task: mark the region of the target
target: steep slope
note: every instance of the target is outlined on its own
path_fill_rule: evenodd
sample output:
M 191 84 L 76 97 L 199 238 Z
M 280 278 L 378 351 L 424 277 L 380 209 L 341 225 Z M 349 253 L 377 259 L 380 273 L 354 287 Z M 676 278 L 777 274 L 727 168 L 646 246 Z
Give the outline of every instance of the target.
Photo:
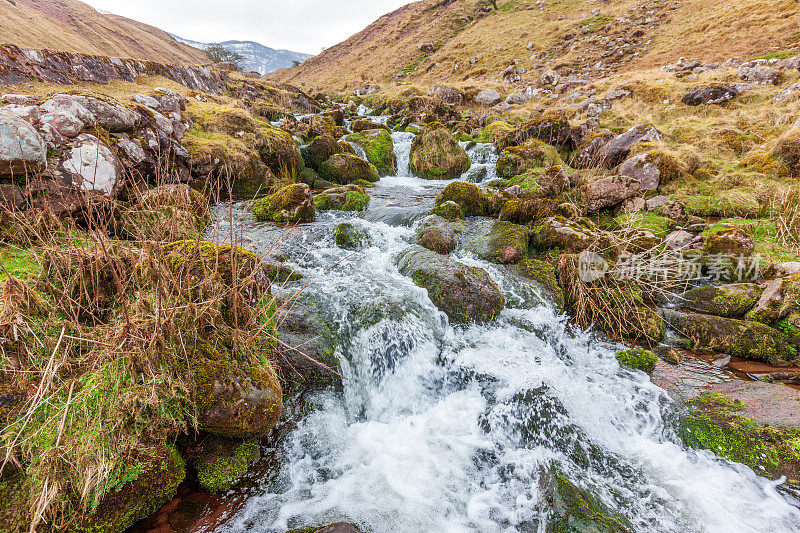
M 267 74 L 283 68 L 292 67 L 295 61 L 301 63 L 312 56 L 308 54 L 281 49 L 277 50 L 256 42 L 233 40 L 217 43 L 221 46 L 239 54 L 244 58 L 242 65 L 243 71 L 253 71 L 262 74 Z M 169 34 L 180 42 L 201 49 L 205 49 L 211 44 L 184 39 L 176 35 Z
M 326 90 L 346 90 L 372 83 L 410 82 L 424 84 L 465 82 L 536 81 L 545 69 L 556 69 L 559 73 L 591 77 L 634 68 L 648 68 L 672 62 L 683 56 L 718 62 L 736 56 L 746 59 L 796 46 L 800 40 L 800 6 L 795 0 L 740 0 L 736 2 L 719 2 L 708 0 L 613 0 L 597 3 L 580 0 L 540 1 L 532 0 L 499 0 L 497 12 L 491 8 L 487 0 L 424 0 L 407 5 L 382 17 L 361 32 L 310 60 L 300 67 L 279 72 L 276 77 L 282 81 L 301 82 Z
M 74 0 L 0 0 L 0 30 L 2 42 L 26 48 L 46 49 L 149 60 L 167 63 L 199 64 L 207 62 L 207 57 L 203 51 L 178 42 L 162 30 L 124 17 L 100 13 L 85 3 Z

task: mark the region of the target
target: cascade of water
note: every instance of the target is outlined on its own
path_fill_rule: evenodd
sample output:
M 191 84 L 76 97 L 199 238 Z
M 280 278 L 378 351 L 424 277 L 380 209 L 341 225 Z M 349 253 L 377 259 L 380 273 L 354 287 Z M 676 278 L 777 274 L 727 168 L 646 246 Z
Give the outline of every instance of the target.
M 710 453 L 686 448 L 671 430 L 674 403 L 643 374 L 620 369 L 611 349 L 585 332 L 575 332 L 550 304 L 504 269 L 462 254 L 456 259 L 486 269 L 509 300 L 507 308 L 491 325 L 452 326 L 431 303 L 425 291 L 397 271 L 396 258 L 414 242 L 414 228 L 383 215 L 389 207 L 425 213 L 444 184 L 409 178 L 408 153 L 413 135 L 394 133 L 399 176 L 383 179 L 371 193 L 373 200 L 364 216 L 327 212 L 286 248 L 287 255 L 314 280 L 307 290 L 329 323 L 337 325 L 344 390 L 319 392 L 312 400 L 316 407 L 281 444 L 282 469 L 219 531 L 234 533 L 249 531 L 277 532 L 340 520 L 353 521 L 367 532 L 491 532 L 544 531 L 551 514 L 540 488 L 541 472 L 556 460 L 569 478 L 592 491 L 631 520 L 635 532 L 800 532 L 800 513 L 778 494 L 773 484 L 744 467 L 723 462 Z M 329 234 L 336 223 L 348 220 L 370 234 L 373 245 L 353 256 L 336 246 Z M 232 220 L 257 249 L 275 230 L 234 212 Z M 325 269 L 341 260 L 341 265 L 327 273 Z
M 477 183 L 490 181 L 497 178 L 496 167 L 499 155 L 493 144 L 489 143 L 477 143 L 467 149 L 471 162 L 471 167 L 463 174 L 462 179 L 472 182 Z M 459 143 L 462 147 L 466 148 L 473 143 L 464 142 Z

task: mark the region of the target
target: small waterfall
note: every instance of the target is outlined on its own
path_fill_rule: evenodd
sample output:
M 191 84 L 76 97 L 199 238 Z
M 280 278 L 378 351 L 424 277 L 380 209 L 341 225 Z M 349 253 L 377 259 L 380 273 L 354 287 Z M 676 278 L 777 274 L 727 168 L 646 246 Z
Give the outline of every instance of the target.
M 466 149 L 471 161 L 471 167 L 462 175 L 461 179 L 475 183 L 487 182 L 497 178 L 496 165 L 499 158 L 499 154 L 493 144 L 489 143 L 477 143 L 470 147 L 468 146 L 473 143 L 465 142 L 461 142 L 460 145 Z
M 398 177 L 412 177 L 413 175 L 410 169 L 410 156 L 411 146 L 415 135 L 411 133 L 401 132 L 396 132 L 392 134 L 393 145 L 398 167 L 397 174 Z

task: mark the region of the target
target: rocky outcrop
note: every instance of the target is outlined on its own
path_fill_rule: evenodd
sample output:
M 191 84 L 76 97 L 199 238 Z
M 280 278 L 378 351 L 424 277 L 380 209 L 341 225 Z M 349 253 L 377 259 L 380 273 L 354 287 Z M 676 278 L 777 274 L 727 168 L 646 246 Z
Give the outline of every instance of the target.
M 103 84 L 118 80 L 135 83 L 143 76 L 160 76 L 176 82 L 190 89 L 217 94 L 223 94 L 228 77 L 223 71 L 203 66 L 171 65 L 147 61 L 45 50 L 23 50 L 15 45 L 0 45 L 0 86 L 38 81 L 70 85 L 80 83 L 99 83 Z

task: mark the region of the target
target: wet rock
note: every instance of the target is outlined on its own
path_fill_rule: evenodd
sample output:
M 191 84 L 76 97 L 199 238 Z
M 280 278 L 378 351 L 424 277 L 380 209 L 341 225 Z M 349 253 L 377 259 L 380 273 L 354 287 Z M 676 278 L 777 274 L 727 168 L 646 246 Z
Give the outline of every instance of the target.
M 658 358 L 652 351 L 648 350 L 636 348 L 617 352 L 616 358 L 621 365 L 631 369 L 638 370 L 649 373 L 655 369 Z
M 547 292 L 560 312 L 565 311 L 565 302 L 564 293 L 556 275 L 555 265 L 551 262 L 524 257 L 516 266 L 517 272 L 526 278 L 533 280 Z
M 260 457 L 260 447 L 257 439 L 238 440 L 211 435 L 203 439 L 199 446 L 201 450 L 193 459 L 198 481 L 201 487 L 210 492 L 220 492 L 230 490 L 238 480 L 244 476 L 251 465 L 255 463 Z
M 754 67 L 744 66 L 739 69 L 738 74 L 739 78 L 749 83 L 762 84 L 775 84 L 780 80 L 781 74 L 778 70 L 766 67 Z
M 612 177 L 603 178 L 590 182 L 586 186 L 584 192 L 584 198 L 587 210 L 592 212 L 605 207 L 612 207 L 637 194 L 640 188 L 640 182 L 636 179 L 624 176 L 610 176 Z
M 456 247 L 458 235 L 462 232 L 464 228 L 462 223 L 455 222 L 455 223 L 434 214 L 427 217 L 421 222 L 417 237 L 417 244 L 437 253 L 446 255 L 452 252 Z
M 424 179 L 450 179 L 457 178 L 470 168 L 470 159 L 465 150 L 458 143 L 449 131 L 440 124 L 435 123 L 428 126 L 413 139 L 410 155 L 410 168 L 415 175 Z
M 496 221 L 489 219 L 477 219 L 470 222 L 465 232 L 467 236 L 464 246 L 466 250 L 475 254 L 480 258 L 487 261 L 503 264 L 510 264 L 519 262 L 527 255 L 530 231 L 527 227 L 504 221 Z
M 752 320 L 769 325 L 777 321 L 780 317 L 782 309 L 785 303 L 784 292 L 789 292 L 792 282 L 786 279 L 781 278 L 773 281 L 766 286 L 757 302 L 747 315 L 748 320 Z
M 380 179 L 377 169 L 367 161 L 351 154 L 344 154 L 340 153 L 333 155 L 320 165 L 319 171 L 320 177 L 326 180 L 343 185 L 355 182 L 362 179 L 371 182 L 376 182 Z
M 735 87 L 720 85 L 710 85 L 712 86 L 697 87 L 692 89 L 683 96 L 682 101 L 685 105 L 697 106 L 703 104 L 720 104 L 729 101 L 739 94 L 739 90 Z
M 655 353 L 658 358 L 669 363 L 673 365 L 678 365 L 682 361 L 682 357 L 680 353 L 675 348 L 667 346 L 660 346 L 653 349 L 653 353 Z
M 431 213 L 448 220 L 463 220 L 465 215 L 461 206 L 456 202 L 451 200 L 447 200 L 435 206 Z
M 648 161 L 648 154 L 642 154 L 626 160 L 618 169 L 620 175 L 632 178 L 639 182 L 639 190 L 644 191 L 653 191 L 658 189 L 660 182 L 661 173 L 657 165 Z
M 707 254 L 712 255 L 743 256 L 749 256 L 753 253 L 755 246 L 753 239 L 745 232 L 738 228 L 733 228 L 720 231 L 709 236 L 706 240 L 705 246 Z
M 314 206 L 316 210 L 362 211 L 369 203 L 371 198 L 365 192 L 363 188 L 354 184 L 350 184 L 345 186 L 336 188 L 328 189 L 314 196 Z
M 683 307 L 699 312 L 727 318 L 742 318 L 756 305 L 763 291 L 758 285 L 747 283 L 733 284 L 698 287 L 690 290 L 681 297 Z
M 120 162 L 111 150 L 96 137 L 86 134 L 81 134 L 75 139 L 74 146 L 66 152 L 60 164 L 60 169 L 67 178 L 71 179 L 72 185 L 85 191 L 93 191 L 102 193 L 108 196 L 114 196 L 121 188 L 124 176 Z
M 484 89 L 477 94 L 474 99 L 477 104 L 482 105 L 488 107 L 494 106 L 502 101 L 502 97 L 499 92 L 493 89 Z
M 611 169 L 622 163 L 629 155 L 634 145 L 644 142 L 661 142 L 661 135 L 652 125 L 641 125 L 632 128 L 627 132 L 616 137 L 604 144 L 597 151 L 596 157 L 598 165 L 608 169 Z
M 462 216 L 480 216 L 486 213 L 488 200 L 484 191 L 480 189 L 477 185 L 471 183 L 456 181 L 447 185 L 439 195 L 435 198 L 435 206 L 439 208 L 448 202 L 453 202 L 459 205 L 461 209 Z M 445 218 L 451 218 L 446 215 Z
M 351 223 L 341 223 L 336 228 L 334 232 L 334 239 L 338 247 L 349 250 L 357 250 L 370 244 L 370 235 Z
M 692 341 L 695 348 L 713 351 L 772 364 L 780 363 L 791 358 L 792 352 L 784 334 L 760 323 L 744 320 L 738 320 L 699 314 L 664 310 L 664 318 L 673 329 Z
M 261 199 L 255 200 L 249 204 L 249 208 L 259 221 L 268 221 L 280 223 L 312 222 L 316 217 L 313 198 L 307 184 L 294 184 L 283 188 L 271 195 Z
M 46 168 L 47 162 L 47 149 L 44 141 L 33 126 L 29 123 L 13 114 L 0 113 L 0 175 L 21 174 L 28 172 L 34 172 Z
M 380 176 L 396 175 L 397 167 L 397 163 L 392 140 L 390 133 L 383 129 L 369 129 L 346 136 L 346 141 L 359 146 L 363 151 L 367 159 L 377 170 Z
M 408 251 L 401 257 L 399 265 L 401 273 L 411 277 L 416 284 L 426 289 L 433 304 L 453 321 L 463 323 L 492 321 L 505 307 L 505 299 L 497 286 L 483 269 L 468 266 L 420 247 L 416 247 Z

